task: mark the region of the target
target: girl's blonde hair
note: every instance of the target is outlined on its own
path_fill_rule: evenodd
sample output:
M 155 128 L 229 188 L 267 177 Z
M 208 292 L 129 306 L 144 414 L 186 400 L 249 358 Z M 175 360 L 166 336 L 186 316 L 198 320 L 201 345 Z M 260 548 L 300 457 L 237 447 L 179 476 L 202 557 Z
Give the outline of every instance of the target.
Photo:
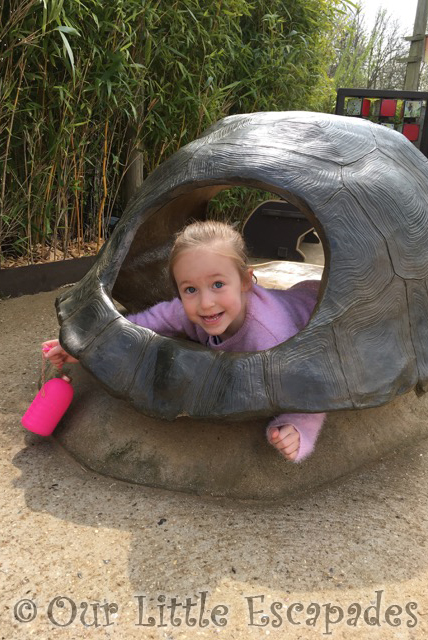
M 187 226 L 177 234 L 170 254 L 169 263 L 169 275 L 175 289 L 177 290 L 173 273 L 174 266 L 180 254 L 188 250 L 203 247 L 210 247 L 223 256 L 229 257 L 234 261 L 243 281 L 248 277 L 249 271 L 249 260 L 244 240 L 239 232 L 234 229 L 231 225 L 222 222 L 211 220 L 199 221 L 192 223 Z

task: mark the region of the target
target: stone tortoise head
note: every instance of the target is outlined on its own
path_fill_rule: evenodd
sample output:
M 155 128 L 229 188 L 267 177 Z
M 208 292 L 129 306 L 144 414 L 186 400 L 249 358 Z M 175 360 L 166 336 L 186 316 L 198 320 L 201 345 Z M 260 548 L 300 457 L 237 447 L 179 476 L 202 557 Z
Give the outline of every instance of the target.
M 227 117 L 205 132 L 200 138 L 179 150 L 148 177 L 99 255 L 96 264 L 80 283 L 57 299 L 61 342 L 111 394 L 128 400 L 144 414 L 171 419 L 180 416 L 238 419 L 297 411 L 310 412 L 371 407 L 382 404 L 411 389 L 424 390 L 428 380 L 428 160 L 401 134 L 363 120 L 309 112 L 273 112 Z M 204 219 L 209 200 L 220 191 L 240 184 L 276 193 L 295 204 L 310 218 L 322 238 L 326 260 L 319 301 L 308 325 L 298 335 L 270 350 L 252 353 L 216 352 L 189 341 L 162 337 L 125 319 L 114 306 L 113 298 L 133 312 L 172 296 L 168 283 L 166 265 L 172 235 L 192 219 Z

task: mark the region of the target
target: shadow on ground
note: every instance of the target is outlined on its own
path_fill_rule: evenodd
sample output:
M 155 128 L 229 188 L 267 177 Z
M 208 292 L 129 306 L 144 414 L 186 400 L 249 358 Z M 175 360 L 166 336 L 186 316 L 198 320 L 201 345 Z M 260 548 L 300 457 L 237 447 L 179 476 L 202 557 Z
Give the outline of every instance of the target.
M 407 580 L 426 570 L 426 524 L 427 520 L 425 459 L 428 455 L 428 440 L 332 484 L 278 504 L 196 497 L 123 483 L 88 472 L 72 460 L 55 444 L 49 441 L 35 442 L 33 436 L 27 436 L 28 445 L 14 457 L 13 463 L 22 473 L 15 485 L 24 491 L 27 506 L 32 511 L 49 513 L 55 518 L 91 527 L 98 531 L 103 528 L 124 530 L 131 535 L 128 572 L 134 592 L 191 593 L 204 587 L 213 590 L 226 579 L 284 592 L 315 591 L 328 586 L 340 589 L 364 587 Z M 107 548 L 103 550 L 107 562 L 111 550 Z

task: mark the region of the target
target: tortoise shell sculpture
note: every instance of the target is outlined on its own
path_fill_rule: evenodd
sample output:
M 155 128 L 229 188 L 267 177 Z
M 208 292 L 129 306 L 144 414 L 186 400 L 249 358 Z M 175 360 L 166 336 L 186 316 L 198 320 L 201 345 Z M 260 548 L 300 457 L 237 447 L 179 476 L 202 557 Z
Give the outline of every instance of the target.
M 283 412 L 312 412 L 374 407 L 412 389 L 424 392 L 428 379 L 428 160 L 401 134 L 363 120 L 309 112 L 271 112 L 227 117 L 206 131 L 201 137 L 175 153 L 148 177 L 100 253 L 96 263 L 81 282 L 57 299 L 61 343 L 112 395 L 129 400 L 136 409 L 150 416 L 172 419 L 179 416 L 237 419 L 271 416 Z M 270 350 L 252 353 L 217 352 L 186 340 L 166 338 L 130 322 L 116 309 L 113 299 L 132 312 L 173 296 L 168 283 L 166 266 L 172 235 L 192 219 L 204 219 L 210 199 L 220 191 L 238 185 L 264 189 L 288 200 L 308 216 L 322 239 L 326 260 L 318 303 L 308 324 L 298 335 Z

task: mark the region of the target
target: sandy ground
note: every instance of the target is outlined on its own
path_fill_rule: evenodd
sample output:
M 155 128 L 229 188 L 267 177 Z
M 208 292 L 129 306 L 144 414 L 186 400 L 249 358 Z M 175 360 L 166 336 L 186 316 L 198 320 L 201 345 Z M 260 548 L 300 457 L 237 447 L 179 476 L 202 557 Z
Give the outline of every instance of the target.
M 103 638 L 225 638 L 230 639 L 276 637 L 289 639 L 326 637 L 363 639 L 426 638 L 428 634 L 427 475 L 428 441 L 409 448 L 334 484 L 278 504 L 207 499 L 131 485 L 95 475 L 79 466 L 52 441 L 34 438 L 20 426 L 20 419 L 35 393 L 40 372 L 39 344 L 56 333 L 55 292 L 0 301 L 1 378 L 3 391 L 0 400 L 1 474 L 0 640 Z

